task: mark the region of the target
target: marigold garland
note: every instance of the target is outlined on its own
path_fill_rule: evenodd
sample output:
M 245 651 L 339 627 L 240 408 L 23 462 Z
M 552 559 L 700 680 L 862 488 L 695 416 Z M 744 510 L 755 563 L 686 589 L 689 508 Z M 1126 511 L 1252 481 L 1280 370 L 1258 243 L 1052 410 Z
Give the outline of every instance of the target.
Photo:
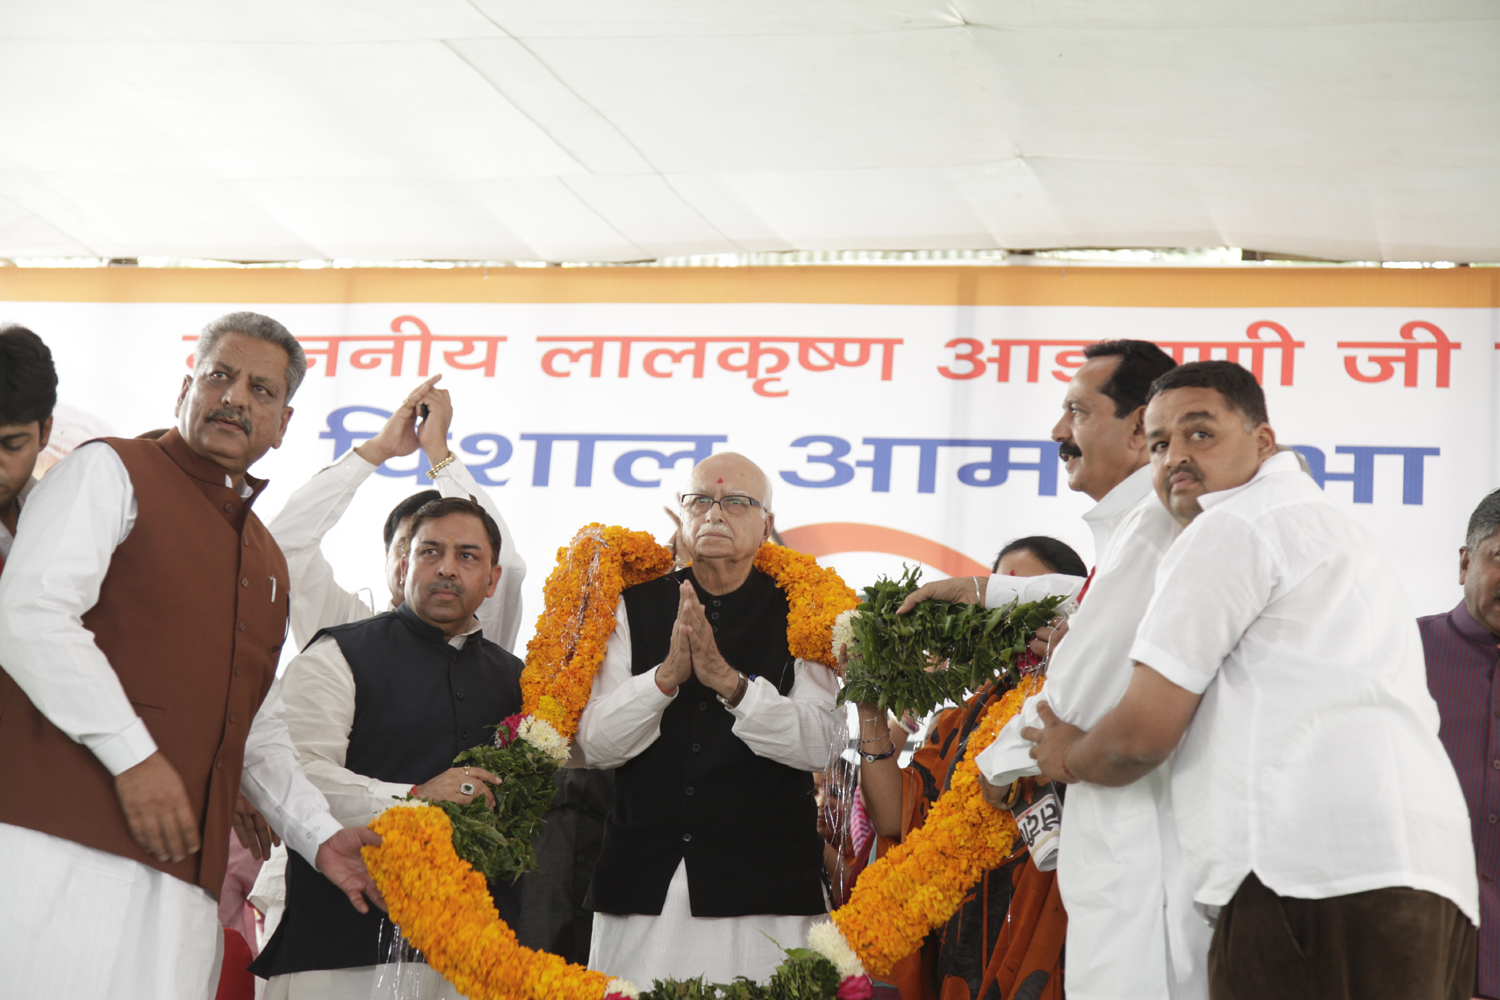
M 432 806 L 399 806 L 386 810 L 370 824 L 383 838 L 381 846 L 363 848 L 364 861 L 385 897 L 390 920 L 399 927 L 403 936 L 422 952 L 428 964 L 472 1000 L 602 1000 L 611 977 L 570 963 L 561 957 L 523 947 L 495 910 L 484 878 L 453 851 L 451 826 L 445 812 Z
M 673 569 L 672 550 L 658 544 L 650 534 L 592 522 L 579 531 L 570 544 L 557 550 L 557 565 L 544 586 L 544 609 L 527 649 L 526 667 L 522 674 L 523 712 L 548 722 L 563 738 L 572 739 L 615 624 L 615 609 L 623 589 L 658 577 Z
M 860 874 L 849 902 L 830 916 L 871 975 L 887 976 L 898 961 L 915 951 L 929 932 L 949 919 L 984 871 L 998 867 L 1011 853 L 1018 830 L 1009 811 L 995 809 L 982 799 L 975 757 L 995 739 L 1002 727 L 1016 715 L 1025 699 L 1042 689 L 1041 677 L 1028 677 L 991 707 L 970 737 L 964 757 L 954 772 L 949 789 L 938 797 L 921 827 L 911 832 L 902 843 Z
M 767 541 L 756 554 L 754 566 L 771 577 L 787 596 L 789 607 L 787 638 L 790 652 L 796 657 L 837 670 L 831 640 L 834 623 L 839 615 L 858 606 L 859 598 L 833 569 L 819 566 L 814 557 Z

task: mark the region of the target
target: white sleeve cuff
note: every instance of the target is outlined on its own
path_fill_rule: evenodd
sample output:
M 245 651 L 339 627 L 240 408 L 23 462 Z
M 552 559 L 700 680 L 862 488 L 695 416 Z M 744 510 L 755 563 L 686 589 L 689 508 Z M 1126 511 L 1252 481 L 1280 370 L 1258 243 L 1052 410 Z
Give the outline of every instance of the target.
M 316 856 L 320 846 L 344 827 L 329 813 L 325 812 L 306 823 L 286 832 L 285 838 L 288 847 L 297 851 L 311 865 L 317 870 Z
M 84 736 L 83 741 L 112 775 L 118 775 L 140 763 L 156 752 L 158 748 L 143 719 L 137 717 L 126 729 L 102 737 Z
M 1207 676 L 1151 642 L 1137 639 L 1130 651 L 1130 659 L 1155 671 L 1177 686 L 1195 695 L 1201 695 L 1217 674 L 1219 665 Z
M 776 687 L 766 678 L 758 676 L 748 682 L 746 692 L 739 703 L 728 711 L 738 719 L 744 719 L 754 714 L 756 707 L 769 698 L 775 699 L 780 698 L 780 694 Z
M 398 804 L 410 794 L 415 786 L 411 784 L 405 784 L 385 782 L 376 782 L 371 790 L 377 800 L 390 800 L 385 802 L 386 808 L 391 805 Z
M 680 684 L 670 695 L 662 690 L 656 679 L 656 675 L 661 665 L 631 679 L 636 689 L 636 696 L 657 711 L 663 711 L 676 697 L 680 690 Z

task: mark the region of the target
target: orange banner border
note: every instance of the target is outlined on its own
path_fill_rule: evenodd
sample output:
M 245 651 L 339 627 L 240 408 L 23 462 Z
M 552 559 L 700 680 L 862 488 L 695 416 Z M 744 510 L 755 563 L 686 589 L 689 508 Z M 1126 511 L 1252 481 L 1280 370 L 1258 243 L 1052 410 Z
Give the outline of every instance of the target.
M 1500 308 L 1500 268 L 1411 269 L 1310 267 L 1139 268 L 1039 266 L 857 266 L 653 268 L 348 268 L 305 269 L 133 268 L 0 268 L 0 301 L 24 302 L 292 304 L 431 303 L 777 303 L 816 304 L 1265 308 L 1315 307 Z

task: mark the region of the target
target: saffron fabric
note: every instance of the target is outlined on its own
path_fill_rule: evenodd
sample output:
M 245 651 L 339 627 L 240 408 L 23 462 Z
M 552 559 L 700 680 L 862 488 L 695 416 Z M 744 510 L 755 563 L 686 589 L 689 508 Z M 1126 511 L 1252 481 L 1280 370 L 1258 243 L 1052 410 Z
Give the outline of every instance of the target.
M 897 964 L 891 976 L 905 1000 L 1011 1000 L 1017 996 L 1033 1000 L 1059 1000 L 1063 995 L 1063 949 L 1068 921 L 1056 882 L 1056 872 L 1038 872 L 1024 847 L 1019 847 L 1004 864 L 985 873 L 965 896 L 960 908 L 947 923 L 930 934 L 920 950 Z M 927 739 L 902 771 L 902 839 L 922 825 L 932 805 L 947 787 L 954 765 L 962 758 L 967 738 L 1002 691 L 991 685 L 960 707 L 951 708 L 940 714 Z M 883 849 L 891 842 L 881 837 Z
M 1480 920 L 1477 960 L 1476 995 L 1487 998 L 1500 998 L 1500 867 L 1500 685 L 1496 667 L 1500 664 L 1500 641 L 1485 626 L 1474 619 L 1462 601 L 1449 612 L 1417 619 L 1423 644 L 1428 688 L 1437 704 L 1441 720 L 1439 736 L 1453 764 L 1468 807 L 1479 878 Z

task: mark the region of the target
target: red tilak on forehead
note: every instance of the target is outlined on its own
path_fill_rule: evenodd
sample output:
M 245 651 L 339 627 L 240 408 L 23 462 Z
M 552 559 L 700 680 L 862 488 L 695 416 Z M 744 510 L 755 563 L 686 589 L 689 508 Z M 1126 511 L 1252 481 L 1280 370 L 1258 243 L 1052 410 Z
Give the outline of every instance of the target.
M 719 484 L 723 484 L 724 480 L 721 478 L 717 480 L 718 485 Z

